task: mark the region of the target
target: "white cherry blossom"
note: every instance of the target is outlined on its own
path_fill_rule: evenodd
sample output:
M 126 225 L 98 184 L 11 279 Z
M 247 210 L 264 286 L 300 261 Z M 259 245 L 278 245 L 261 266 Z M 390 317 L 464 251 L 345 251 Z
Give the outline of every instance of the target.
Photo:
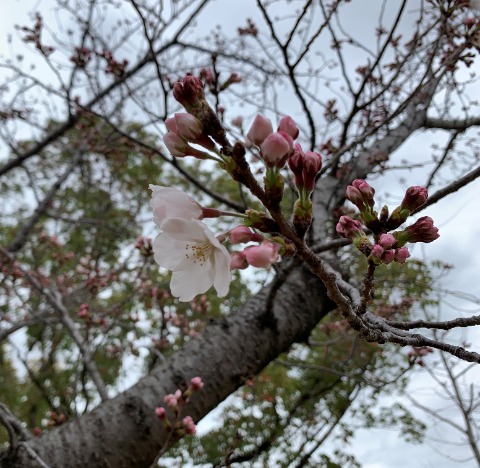
M 148 186 L 152 192 L 152 197 L 150 204 L 153 210 L 155 224 L 160 228 L 165 220 L 170 218 L 191 219 L 203 219 L 203 211 L 201 206 L 191 197 L 185 193 L 174 188 L 155 185 Z
M 157 263 L 173 272 L 170 286 L 172 295 L 185 302 L 191 301 L 196 295 L 204 293 L 213 285 L 217 292 L 219 297 L 227 296 L 231 280 L 230 265 L 230 256 L 227 250 L 204 223 L 193 219 L 186 219 L 172 218 L 164 220 L 161 226 L 162 232 L 155 240 L 153 244 L 154 259 Z

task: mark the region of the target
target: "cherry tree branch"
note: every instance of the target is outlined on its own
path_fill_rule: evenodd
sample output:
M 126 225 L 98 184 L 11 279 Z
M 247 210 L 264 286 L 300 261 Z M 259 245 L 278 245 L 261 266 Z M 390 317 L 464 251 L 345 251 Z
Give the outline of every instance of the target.
M 430 117 L 425 118 L 424 126 L 425 128 L 434 129 L 455 130 L 462 131 L 466 130 L 471 127 L 480 125 L 480 117 L 475 117 L 464 119 L 450 119 L 452 120 Z
M 415 214 L 436 203 L 447 196 L 455 192 L 464 187 L 475 180 L 480 176 L 480 166 L 461 177 L 445 187 L 440 189 L 430 196 L 423 205 L 412 213 Z
M 409 330 L 417 328 L 420 328 L 448 330 L 455 328 L 462 328 L 480 325 L 480 315 L 464 318 L 459 318 L 448 321 L 440 321 L 436 322 L 424 320 L 419 320 L 408 322 L 404 322 L 392 321 L 386 320 L 385 323 L 390 326 L 402 330 Z

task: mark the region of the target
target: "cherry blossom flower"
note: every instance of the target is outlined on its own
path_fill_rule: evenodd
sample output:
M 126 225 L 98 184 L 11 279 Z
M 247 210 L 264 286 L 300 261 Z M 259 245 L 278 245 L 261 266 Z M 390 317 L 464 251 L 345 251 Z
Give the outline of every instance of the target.
M 154 259 L 160 265 L 173 272 L 170 287 L 173 296 L 184 302 L 191 301 L 196 295 L 204 293 L 213 285 L 217 292 L 219 297 L 227 296 L 231 280 L 230 267 L 230 254 L 205 224 L 195 219 L 185 219 L 171 218 L 163 221 L 161 225 L 162 232 L 155 240 L 153 244 Z
M 155 185 L 148 186 L 152 192 L 152 197 L 150 204 L 153 210 L 155 224 L 160 228 L 165 220 L 169 218 L 192 219 L 203 219 L 203 209 L 193 198 L 181 191 L 173 188 Z

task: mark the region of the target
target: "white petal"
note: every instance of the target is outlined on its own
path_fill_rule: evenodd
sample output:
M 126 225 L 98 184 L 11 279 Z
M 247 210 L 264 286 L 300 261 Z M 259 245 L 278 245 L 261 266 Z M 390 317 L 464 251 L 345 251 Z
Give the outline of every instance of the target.
M 173 188 L 153 185 L 148 186 L 152 191 L 152 198 L 150 201 L 150 206 L 152 207 L 154 214 L 154 222 L 160 227 L 164 220 L 168 218 L 197 219 L 203 218 L 203 211 L 199 204 L 192 198 L 183 192 Z
M 176 270 L 173 272 L 170 286 L 172 295 L 179 298 L 180 301 L 185 302 L 191 301 L 196 295 L 204 293 L 211 287 L 213 282 L 211 272 L 213 271 L 211 267 L 207 269 L 191 262 L 190 263 L 190 268 L 184 268 Z
M 231 282 L 230 261 L 230 256 L 227 250 L 223 246 L 219 246 L 222 247 L 215 251 L 214 256 L 215 261 L 214 268 L 215 272 L 214 285 L 219 297 L 224 297 L 228 294 L 229 286 Z
M 187 250 L 186 243 L 170 236 L 166 233 L 162 233 L 154 240 L 153 245 L 154 259 L 159 265 L 173 271 L 186 257 Z
M 176 239 L 192 243 L 203 243 L 210 240 L 206 237 L 205 230 L 208 230 L 208 227 L 198 220 L 190 220 L 174 218 L 171 218 L 164 221 L 161 228 L 172 237 L 176 238 Z

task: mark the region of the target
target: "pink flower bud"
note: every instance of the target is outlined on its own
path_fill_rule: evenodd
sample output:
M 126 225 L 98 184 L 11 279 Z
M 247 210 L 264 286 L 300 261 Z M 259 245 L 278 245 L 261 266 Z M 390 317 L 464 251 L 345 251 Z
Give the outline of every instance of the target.
M 439 237 L 438 230 L 433 224 L 433 220 L 429 217 L 425 216 L 420 218 L 412 225 L 408 227 L 403 231 L 394 232 L 394 235 L 397 240 L 400 247 L 402 247 L 407 242 L 415 243 L 416 242 L 430 243 Z
M 395 252 L 395 260 L 396 262 L 401 264 L 405 263 L 406 259 L 410 257 L 410 254 L 407 248 L 405 247 L 401 247 L 403 248 L 396 249 Z
M 370 254 L 372 258 L 377 260 L 380 261 L 384 251 L 383 247 L 377 244 L 375 244 L 372 248 L 371 253 L 372 254 Z M 381 262 L 376 262 L 379 263 Z
M 229 231 L 229 234 L 230 242 L 234 244 L 239 243 L 246 243 L 250 242 L 254 234 L 248 227 L 244 226 L 238 226 Z
M 288 165 L 290 169 L 294 175 L 295 181 L 295 186 L 299 189 L 304 187 L 303 173 L 304 153 L 301 145 L 297 143 L 294 146 L 293 152 L 288 159 Z
M 360 235 L 364 235 L 361 223 L 357 220 L 355 220 L 347 216 L 341 216 L 336 226 L 336 231 L 340 236 L 351 239 L 351 240 Z
M 221 89 L 223 90 L 227 88 L 232 84 L 236 83 L 240 83 L 242 80 L 241 76 L 240 75 L 236 73 L 232 73 L 222 86 Z
M 162 420 L 165 420 L 166 418 L 167 417 L 165 408 L 161 407 L 156 407 L 155 409 L 155 413 L 158 418 Z
M 193 420 L 194 419 L 190 416 L 186 416 L 182 419 L 182 423 L 185 425 L 191 424 L 194 423 Z
M 385 249 L 390 249 L 397 241 L 393 235 L 389 234 L 381 234 L 379 239 L 378 244 Z
M 394 261 L 395 255 L 395 251 L 393 250 L 387 250 L 383 253 L 382 258 L 383 263 L 388 264 L 389 264 Z
M 285 116 L 280 120 L 279 125 L 277 130 L 282 131 L 286 133 L 291 136 L 293 140 L 297 139 L 299 134 L 299 130 L 294 121 L 290 116 Z
M 184 429 L 187 434 L 194 435 L 196 434 L 196 426 L 191 416 L 187 416 L 182 419 L 182 424 L 184 425 Z
M 181 158 L 187 156 L 192 156 L 198 159 L 208 159 L 208 154 L 189 145 L 186 140 L 185 140 L 177 134 L 169 131 L 164 137 L 164 143 L 172 156 Z M 209 148 L 209 145 L 214 147 L 214 143 L 206 136 L 202 136 L 197 142 L 203 146 Z
M 307 151 L 304 155 L 304 160 L 303 177 L 305 188 L 310 192 L 314 190 L 316 177 L 320 171 L 322 167 L 322 157 L 319 153 L 315 152 Z
M 411 213 L 425 203 L 425 202 L 428 197 L 428 193 L 427 189 L 419 186 L 414 186 L 407 189 L 405 196 L 400 206 L 400 210 L 407 210 Z
M 174 408 L 178 406 L 178 401 L 174 394 L 167 394 L 164 398 L 164 400 L 163 400 L 166 405 L 171 408 Z
M 233 270 L 237 269 L 240 270 L 246 269 L 249 266 L 245 256 L 243 252 L 232 252 L 230 256 L 230 269 Z
M 205 100 L 202 81 L 198 78 L 188 73 L 183 80 L 174 83 L 173 90 L 174 98 L 188 110 L 201 106 L 201 102 Z
M 293 151 L 293 140 L 291 136 L 282 131 L 278 131 L 267 136 L 260 148 L 261 150 L 261 156 L 268 167 L 283 167 L 288 157 Z
M 214 83 L 214 77 L 211 69 L 207 68 L 202 68 L 199 74 L 202 79 L 208 84 L 210 85 Z
M 258 114 L 255 118 L 254 121 L 247 134 L 248 139 L 255 145 L 260 146 L 267 137 L 269 135 L 273 133 L 273 129 L 272 124 L 270 120 Z
M 347 187 L 346 196 L 352 203 L 356 205 L 361 212 L 365 211 L 369 211 L 373 208 L 374 204 L 374 196 L 375 190 L 365 181 L 361 179 L 355 179 L 351 185 Z
M 190 382 L 190 387 L 193 392 L 198 391 L 204 387 L 204 383 L 201 378 L 197 376 L 197 377 L 192 378 Z
M 363 207 L 363 198 L 361 192 L 355 187 L 351 185 L 349 185 L 346 190 L 346 198 L 358 207 L 359 206 Z
M 170 131 L 166 133 L 163 139 L 164 143 L 171 154 L 175 157 L 185 157 L 188 150 L 188 145 L 186 141 L 176 133 Z
M 241 128 L 243 127 L 243 117 L 239 116 L 237 117 L 236 117 L 231 120 L 231 124 L 236 127 Z
M 165 121 L 167 128 L 169 131 L 177 134 L 184 139 L 190 141 L 195 140 L 201 136 L 203 132 L 203 127 L 201 122 L 196 118 L 192 115 L 187 113 L 175 113 L 173 118 L 170 118 Z
M 265 239 L 259 246 L 255 246 L 247 247 L 243 252 L 247 261 L 249 265 L 259 268 L 268 268 L 274 263 L 279 261 L 280 257 L 278 253 L 280 248 L 280 244 L 273 243 Z

